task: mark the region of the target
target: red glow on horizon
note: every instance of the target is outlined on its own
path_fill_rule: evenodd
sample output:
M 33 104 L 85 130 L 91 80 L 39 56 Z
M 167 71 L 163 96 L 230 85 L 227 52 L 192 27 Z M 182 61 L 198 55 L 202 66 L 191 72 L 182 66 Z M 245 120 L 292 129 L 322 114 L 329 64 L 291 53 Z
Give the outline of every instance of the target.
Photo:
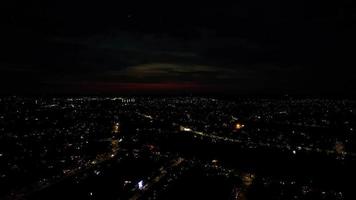
M 85 83 L 81 82 L 82 83 L 74 84 L 74 86 L 79 86 L 80 90 L 89 91 L 112 92 L 128 92 L 132 91 L 151 92 L 166 92 L 175 91 L 173 92 L 180 91 L 206 91 L 212 89 L 212 87 L 204 84 L 193 82 L 181 82 L 183 83 L 176 82 L 172 82 L 150 83 L 126 83 L 104 82 L 89 82 Z

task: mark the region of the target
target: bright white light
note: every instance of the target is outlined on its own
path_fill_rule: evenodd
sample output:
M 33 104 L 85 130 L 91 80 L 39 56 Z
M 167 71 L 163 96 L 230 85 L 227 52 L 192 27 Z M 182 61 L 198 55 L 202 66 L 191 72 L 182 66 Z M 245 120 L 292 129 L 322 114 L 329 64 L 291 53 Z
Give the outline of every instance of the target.
M 192 130 L 191 128 L 183 127 L 185 126 L 180 126 L 180 131 L 189 132 L 193 131 Z
M 293 154 L 296 154 L 296 152 L 297 151 L 293 150 Z
M 142 180 L 138 182 L 138 188 L 141 190 L 144 188 L 143 181 L 144 180 Z

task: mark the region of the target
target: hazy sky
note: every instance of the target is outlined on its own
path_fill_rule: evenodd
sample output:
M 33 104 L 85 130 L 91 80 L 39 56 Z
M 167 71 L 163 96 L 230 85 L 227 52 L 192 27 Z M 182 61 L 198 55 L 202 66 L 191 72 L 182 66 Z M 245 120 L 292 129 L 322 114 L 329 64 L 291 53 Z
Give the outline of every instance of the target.
M 4 34 L 1 39 L 3 51 L 0 62 L 0 88 L 2 93 L 78 93 L 82 94 L 99 93 L 172 93 L 275 94 L 284 93 L 317 94 L 321 93 L 336 94 L 355 94 L 356 84 L 354 69 L 355 27 L 356 11 L 349 0 L 330 3 L 323 1 L 298 1 L 297 2 L 250 0 L 231 3 L 178 3 L 170 1 L 164 4 L 160 3 L 133 1 L 129 4 L 118 1 L 114 3 L 98 1 L 96 3 L 64 1 L 51 1 L 47 3 L 37 3 L 31 2 L 21 3 L 14 1 L 4 7 L 2 29 Z

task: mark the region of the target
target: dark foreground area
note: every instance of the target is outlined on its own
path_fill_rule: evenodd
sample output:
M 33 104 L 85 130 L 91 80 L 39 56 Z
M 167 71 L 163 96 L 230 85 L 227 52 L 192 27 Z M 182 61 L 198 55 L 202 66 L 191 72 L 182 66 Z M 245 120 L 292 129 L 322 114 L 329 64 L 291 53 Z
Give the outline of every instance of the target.
M 19 97 L 0 97 L 0 188 L 0 199 L 133 199 L 224 199 L 228 200 L 281 199 L 308 199 L 312 200 L 341 199 L 354 199 L 355 195 L 356 165 L 356 101 L 344 99 L 304 98 L 242 98 L 230 99 L 194 97 L 67 97 L 48 98 Z

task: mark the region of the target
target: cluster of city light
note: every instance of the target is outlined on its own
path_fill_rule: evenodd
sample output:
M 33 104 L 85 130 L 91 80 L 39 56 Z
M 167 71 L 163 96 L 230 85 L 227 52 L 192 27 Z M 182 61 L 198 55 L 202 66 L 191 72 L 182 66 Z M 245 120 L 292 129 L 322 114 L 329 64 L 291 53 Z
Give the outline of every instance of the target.
M 245 127 L 245 125 L 240 123 L 236 123 L 235 125 L 235 129 L 238 130 L 239 130 Z
M 113 126 L 112 131 L 114 133 L 119 133 L 120 131 L 120 124 L 119 123 L 115 123 Z

